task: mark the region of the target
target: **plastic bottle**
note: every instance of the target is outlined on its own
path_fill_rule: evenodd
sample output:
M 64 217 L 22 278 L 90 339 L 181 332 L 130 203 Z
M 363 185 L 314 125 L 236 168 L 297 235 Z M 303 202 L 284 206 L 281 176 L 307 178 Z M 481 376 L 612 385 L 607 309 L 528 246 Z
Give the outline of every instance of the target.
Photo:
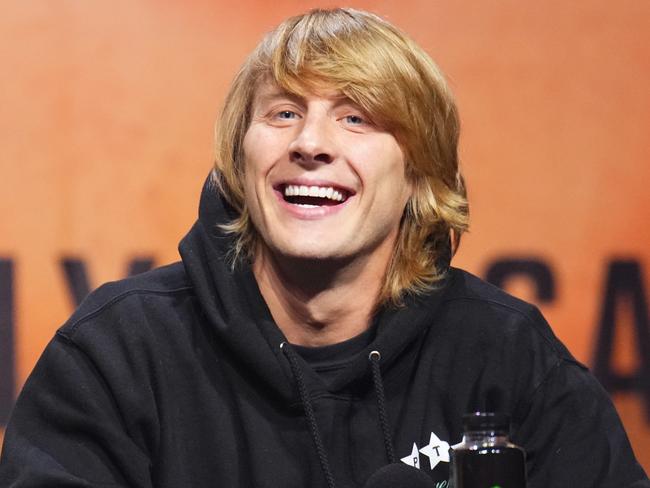
M 525 452 L 522 448 L 510 442 L 509 436 L 510 421 L 508 415 L 496 413 L 476 412 L 463 416 L 464 435 L 461 443 L 452 446 L 452 487 L 457 488 L 526 488 Z

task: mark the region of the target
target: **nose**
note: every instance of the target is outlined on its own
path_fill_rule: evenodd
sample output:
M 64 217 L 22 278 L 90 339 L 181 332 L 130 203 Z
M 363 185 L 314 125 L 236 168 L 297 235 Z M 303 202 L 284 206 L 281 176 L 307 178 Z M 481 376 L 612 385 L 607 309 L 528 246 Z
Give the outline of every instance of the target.
M 334 161 L 336 155 L 335 150 L 336 144 L 334 138 L 333 129 L 330 125 L 332 121 L 330 121 L 326 114 L 316 114 L 310 113 L 303 119 L 302 123 L 299 127 L 295 137 L 289 145 L 289 155 L 292 162 L 308 165 L 312 164 L 321 163 L 329 164 Z

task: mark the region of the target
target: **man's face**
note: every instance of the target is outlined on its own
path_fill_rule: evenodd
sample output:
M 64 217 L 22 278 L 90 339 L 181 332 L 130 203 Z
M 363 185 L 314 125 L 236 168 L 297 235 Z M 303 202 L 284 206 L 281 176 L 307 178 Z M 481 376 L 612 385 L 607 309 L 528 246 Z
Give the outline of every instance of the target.
M 264 83 L 258 87 L 252 108 L 252 121 L 244 139 L 245 186 L 246 202 L 253 223 L 267 248 L 277 256 L 313 259 L 346 259 L 359 257 L 390 256 L 398 231 L 400 219 L 412 190 L 410 183 L 406 180 L 404 154 L 393 135 L 374 125 L 358 106 L 335 91 L 299 97 L 285 93 L 274 84 Z

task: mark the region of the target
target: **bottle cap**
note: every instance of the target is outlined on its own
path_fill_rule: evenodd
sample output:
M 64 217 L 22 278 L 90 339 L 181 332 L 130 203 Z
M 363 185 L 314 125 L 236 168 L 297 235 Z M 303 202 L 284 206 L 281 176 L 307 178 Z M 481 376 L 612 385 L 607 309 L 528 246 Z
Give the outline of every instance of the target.
M 463 427 L 465 431 L 503 431 L 508 432 L 510 427 L 510 419 L 508 415 L 503 413 L 487 412 L 474 412 L 463 415 Z

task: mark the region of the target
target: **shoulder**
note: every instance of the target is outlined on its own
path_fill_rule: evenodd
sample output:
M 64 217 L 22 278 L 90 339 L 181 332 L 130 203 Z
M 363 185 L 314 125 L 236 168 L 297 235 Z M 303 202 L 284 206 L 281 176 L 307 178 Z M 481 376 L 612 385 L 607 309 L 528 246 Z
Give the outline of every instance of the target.
M 527 315 L 536 310 L 535 306 L 511 295 L 499 288 L 464 270 L 457 268 L 450 268 L 449 275 L 449 289 L 445 298 L 445 302 L 462 301 L 467 305 L 472 305 L 482 307 L 493 307 L 504 310 L 508 310 L 516 314 Z
M 469 273 L 452 268 L 439 311 L 434 319 L 427 342 L 435 351 L 438 357 L 445 359 L 443 371 L 446 376 L 453 376 L 454 385 L 472 385 L 464 398 L 471 398 L 462 408 L 474 407 L 485 408 L 480 399 L 489 399 L 493 408 L 508 412 L 516 424 L 522 421 L 531 403 L 539 398 L 536 393 L 552 390 L 564 386 L 566 377 L 577 378 L 591 383 L 590 376 L 586 368 L 576 360 L 557 337 L 536 306 L 517 298 Z
M 193 289 L 184 270 L 182 263 L 178 262 L 121 280 L 107 283 L 101 286 L 89 294 L 82 302 L 65 324 L 59 329 L 58 334 L 71 340 L 78 334 L 80 329 L 85 328 L 90 324 L 95 324 L 108 321 L 114 326 L 118 326 L 122 322 L 131 322 L 141 320 L 141 315 L 147 311 L 161 311 L 174 308 L 174 302 L 193 294 Z
M 534 305 L 518 298 L 464 270 L 451 267 L 448 286 L 443 301 L 442 311 L 446 319 L 465 331 L 468 336 L 473 336 L 483 341 L 511 343 L 550 355 L 558 361 L 562 360 L 577 363 L 571 354 L 556 336 L 538 308 Z

